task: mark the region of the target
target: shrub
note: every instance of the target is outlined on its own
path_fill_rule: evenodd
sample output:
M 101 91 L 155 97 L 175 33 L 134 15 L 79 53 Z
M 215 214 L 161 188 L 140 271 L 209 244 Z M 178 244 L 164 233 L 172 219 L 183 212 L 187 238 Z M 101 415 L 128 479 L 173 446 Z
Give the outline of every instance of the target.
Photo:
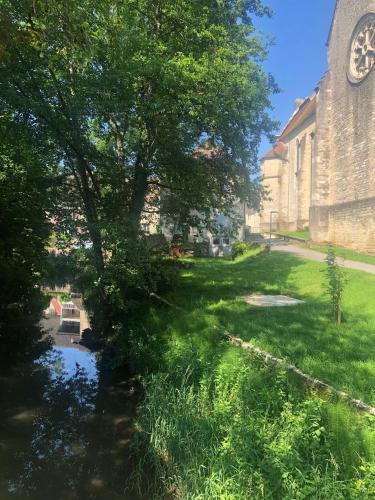
M 231 252 L 232 258 L 233 260 L 242 255 L 247 251 L 249 247 L 247 243 L 245 242 L 238 241 L 232 244 Z
M 194 257 L 208 257 L 209 255 L 209 243 L 207 242 L 195 242 L 193 245 L 193 253 Z

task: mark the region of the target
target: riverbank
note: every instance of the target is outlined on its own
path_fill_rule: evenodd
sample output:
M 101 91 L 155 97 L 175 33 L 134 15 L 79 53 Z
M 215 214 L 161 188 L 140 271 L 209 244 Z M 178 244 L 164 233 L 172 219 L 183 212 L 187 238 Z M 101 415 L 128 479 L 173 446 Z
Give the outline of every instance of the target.
M 286 358 L 316 375 L 372 402 L 372 362 L 374 349 L 371 334 L 375 311 L 368 299 L 373 278 L 351 270 L 348 294 L 345 304 L 346 318 L 341 330 L 334 326 L 329 316 L 326 300 L 322 294 L 323 264 L 309 263 L 283 254 L 258 255 L 255 250 L 234 262 L 221 259 L 196 259 L 191 270 L 184 272 L 179 288 L 165 297 L 180 309 L 157 306 L 151 302 L 142 304 L 135 320 L 137 331 L 131 350 L 133 363 L 144 376 L 146 396 L 138 423 L 141 430 L 135 444 L 140 456 L 139 483 L 142 487 L 141 463 L 155 471 L 154 481 L 149 481 L 147 493 L 150 498 L 162 498 L 160 486 L 177 498 L 370 498 L 375 495 L 375 484 L 372 474 L 375 456 L 375 420 L 356 411 L 327 393 L 309 389 L 293 375 L 271 366 L 225 342 L 221 332 L 228 331 Z M 289 308 L 257 309 L 246 304 L 240 297 L 248 293 L 289 294 L 305 300 L 305 304 Z M 353 341 L 358 349 L 350 348 Z
M 163 295 L 162 301 L 152 298 L 138 303 L 127 318 L 126 329 L 109 342 L 103 357 L 75 344 L 56 345 L 37 361 L 10 369 L 0 380 L 0 498 L 79 498 L 117 499 L 272 498 L 364 499 L 375 497 L 375 419 L 353 409 L 332 394 L 308 387 L 294 374 L 267 363 L 227 342 L 223 333 L 228 332 L 293 363 L 302 370 L 373 405 L 375 308 L 369 298 L 375 293 L 373 276 L 349 270 L 349 282 L 344 299 L 344 321 L 340 328 L 332 323 L 323 289 L 324 265 L 277 252 L 265 255 L 255 248 L 235 261 L 224 259 L 190 259 L 174 289 Z M 294 306 L 279 308 L 256 308 L 243 300 L 247 294 L 288 295 L 303 301 Z M 68 343 L 71 335 L 56 335 Z M 56 487 L 62 496 L 56 497 Z

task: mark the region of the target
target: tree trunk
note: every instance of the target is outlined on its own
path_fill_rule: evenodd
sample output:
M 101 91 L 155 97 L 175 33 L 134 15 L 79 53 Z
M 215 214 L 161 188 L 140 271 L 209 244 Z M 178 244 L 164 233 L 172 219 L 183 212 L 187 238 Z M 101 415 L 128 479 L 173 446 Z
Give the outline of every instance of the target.
M 135 170 L 134 181 L 132 196 L 130 205 L 129 210 L 129 214 L 130 234 L 131 238 L 135 238 L 138 236 L 142 214 L 143 209 L 145 204 L 148 186 L 147 181 L 148 177 L 148 173 L 145 167 L 142 159 L 140 158 L 137 162 L 135 166 Z
M 336 323 L 339 325 L 341 325 L 342 315 L 341 307 L 338 307 L 336 313 Z
M 99 296 L 101 303 L 101 314 L 98 322 L 100 330 L 107 336 L 111 333 L 113 324 L 111 307 L 104 289 L 103 280 L 104 269 L 103 244 L 101 234 L 95 199 L 95 195 L 90 186 L 86 164 L 86 160 L 83 155 L 76 151 L 76 157 L 74 162 L 81 182 L 81 188 L 82 198 L 87 224 L 87 228 L 92 242 L 93 260 L 98 279 L 98 284 Z

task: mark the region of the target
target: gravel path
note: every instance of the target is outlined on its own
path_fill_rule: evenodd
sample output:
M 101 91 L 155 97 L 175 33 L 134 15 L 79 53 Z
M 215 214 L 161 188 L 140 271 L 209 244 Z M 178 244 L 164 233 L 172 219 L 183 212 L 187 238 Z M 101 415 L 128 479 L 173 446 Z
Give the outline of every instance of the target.
M 276 245 L 272 247 L 272 251 L 284 252 L 289 253 L 298 257 L 321 262 L 324 262 L 327 254 L 290 244 L 286 245 Z M 337 260 L 339 264 L 343 267 L 347 268 L 361 271 L 369 273 L 375 275 L 375 265 L 373 265 L 366 263 L 348 260 L 338 257 Z

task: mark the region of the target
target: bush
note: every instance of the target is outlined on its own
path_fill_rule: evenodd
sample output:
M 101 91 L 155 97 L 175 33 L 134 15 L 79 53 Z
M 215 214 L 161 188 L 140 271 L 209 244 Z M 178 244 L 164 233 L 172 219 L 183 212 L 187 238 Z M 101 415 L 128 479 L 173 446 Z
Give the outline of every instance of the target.
M 194 257 L 208 257 L 209 255 L 209 243 L 207 242 L 195 242 L 193 245 L 193 253 Z
M 111 324 L 115 331 L 120 330 L 126 332 L 125 325 L 138 302 L 149 298 L 151 293 L 160 293 L 173 289 L 176 285 L 180 270 L 179 264 L 172 259 L 156 254 L 146 245 L 144 240 L 133 241 L 129 240 L 124 240 L 107 260 L 100 284 L 104 291 L 109 308 L 107 312 L 103 310 L 102 297 L 95 270 L 91 263 L 90 254 L 90 249 L 85 252 L 81 252 L 76 264 L 77 274 L 76 289 L 82 291 L 87 310 L 92 314 L 92 325 L 98 334 L 108 335 L 108 332 L 104 330 L 105 320 L 110 315 Z M 113 333 L 111 328 L 109 334 Z
M 163 234 L 151 234 L 145 237 L 145 242 L 147 247 L 151 252 L 152 254 L 157 255 L 162 255 L 167 256 L 169 252 L 169 244 L 166 238 Z
M 56 254 L 52 252 L 48 255 L 43 276 L 43 286 L 50 288 L 63 287 L 74 282 L 75 276 L 75 264 L 73 254 Z
M 238 241 L 232 244 L 231 252 L 232 258 L 233 260 L 242 255 L 246 252 L 249 248 L 248 244 L 245 242 Z

